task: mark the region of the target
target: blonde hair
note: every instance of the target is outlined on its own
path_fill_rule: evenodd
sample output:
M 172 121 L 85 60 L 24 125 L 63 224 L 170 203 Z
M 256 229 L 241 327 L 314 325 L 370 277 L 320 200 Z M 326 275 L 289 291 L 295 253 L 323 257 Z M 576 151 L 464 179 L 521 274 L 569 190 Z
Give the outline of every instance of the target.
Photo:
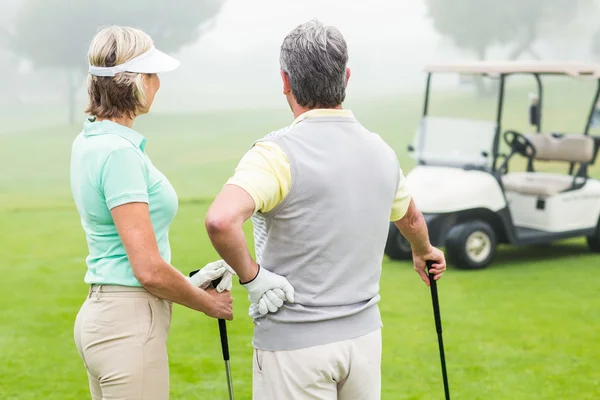
M 93 116 L 104 118 L 118 118 L 125 115 L 132 118 L 136 116 L 139 110 L 144 108 L 146 103 L 146 96 L 144 82 L 144 74 L 127 72 L 121 72 L 112 77 L 88 75 L 88 85 L 89 103 L 85 112 Z M 104 28 L 95 35 L 89 47 L 88 56 L 89 63 L 93 66 L 104 67 L 110 67 L 122 64 L 142 54 L 151 49 L 153 42 L 149 35 L 142 31 L 131 27 L 110 26 Z

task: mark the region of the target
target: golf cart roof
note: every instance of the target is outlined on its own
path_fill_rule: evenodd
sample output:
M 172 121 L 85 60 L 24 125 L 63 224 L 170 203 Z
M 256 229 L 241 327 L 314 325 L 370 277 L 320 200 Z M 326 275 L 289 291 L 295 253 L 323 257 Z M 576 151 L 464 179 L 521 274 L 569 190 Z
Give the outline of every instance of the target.
M 490 74 L 497 75 L 501 74 L 524 73 L 553 74 L 576 76 L 586 76 L 600 77 L 600 64 L 576 62 L 560 62 L 538 61 L 478 61 L 474 62 L 452 63 L 429 64 L 425 67 L 425 71 L 431 73 L 448 73 L 471 74 Z

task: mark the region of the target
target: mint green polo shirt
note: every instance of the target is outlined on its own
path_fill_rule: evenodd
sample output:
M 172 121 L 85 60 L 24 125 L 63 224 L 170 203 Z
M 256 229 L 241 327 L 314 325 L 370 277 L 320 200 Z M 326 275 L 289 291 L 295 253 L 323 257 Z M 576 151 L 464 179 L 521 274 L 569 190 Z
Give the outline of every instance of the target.
M 84 281 L 88 284 L 108 284 L 130 286 L 141 286 L 135 277 L 125 249 L 115 226 L 110 210 L 120 205 L 133 202 L 143 202 L 149 204 L 150 217 L 161 256 L 168 262 L 172 261 L 168 234 L 170 224 L 177 213 L 178 201 L 176 193 L 169 181 L 153 164 L 145 152 L 147 139 L 136 131 L 111 121 L 95 121 L 92 117 L 84 123 L 83 131 L 74 140 L 72 148 L 70 172 L 72 194 L 77 208 L 86 237 L 89 251 L 86 262 L 88 268 Z

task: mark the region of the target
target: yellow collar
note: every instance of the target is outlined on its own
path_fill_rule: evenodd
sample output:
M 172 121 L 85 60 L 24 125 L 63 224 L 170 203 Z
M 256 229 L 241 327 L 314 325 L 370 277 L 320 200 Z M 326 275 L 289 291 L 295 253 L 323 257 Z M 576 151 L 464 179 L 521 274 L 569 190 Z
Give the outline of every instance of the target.
M 300 122 L 306 119 L 316 117 L 349 117 L 353 118 L 354 116 L 351 110 L 337 109 L 312 109 L 298 116 L 291 125 L 295 125 Z

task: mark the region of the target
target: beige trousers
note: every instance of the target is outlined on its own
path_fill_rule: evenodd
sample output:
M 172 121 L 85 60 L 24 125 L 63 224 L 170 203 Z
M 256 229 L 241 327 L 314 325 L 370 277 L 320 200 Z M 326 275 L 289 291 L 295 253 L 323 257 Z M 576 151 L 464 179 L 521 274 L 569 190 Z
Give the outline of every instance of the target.
M 167 400 L 169 396 L 169 373 L 166 343 L 171 319 L 172 306 L 170 302 L 157 298 L 142 288 L 137 288 L 118 286 L 99 286 L 93 285 L 76 318 L 74 330 L 75 344 L 87 370 L 92 400 Z
M 350 340 L 302 349 L 289 351 L 268 351 L 254 349 L 253 386 L 253 400 L 379 400 L 381 389 L 381 354 L 382 348 L 381 329 L 369 334 Z

